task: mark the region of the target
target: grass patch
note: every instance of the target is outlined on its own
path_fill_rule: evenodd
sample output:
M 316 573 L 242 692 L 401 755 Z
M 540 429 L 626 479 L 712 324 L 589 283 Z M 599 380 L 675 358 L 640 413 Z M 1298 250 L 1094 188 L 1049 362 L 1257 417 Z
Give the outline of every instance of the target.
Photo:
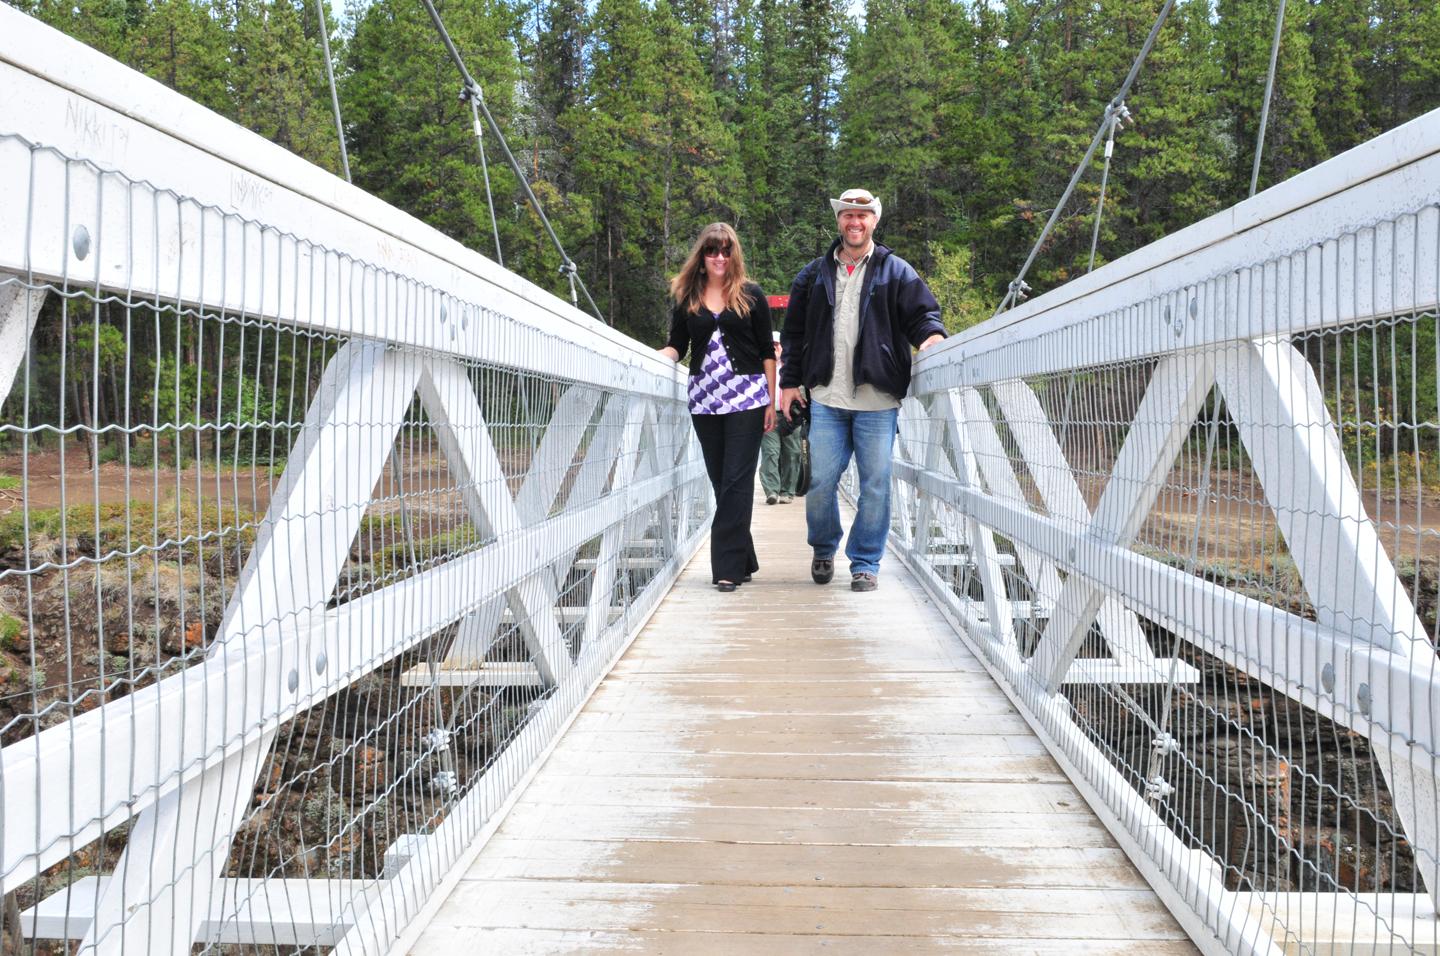
M 479 537 L 473 526 L 465 524 L 428 537 L 419 539 L 415 542 L 416 558 L 423 562 L 438 556 L 465 552 L 474 548 L 479 542 Z M 408 546 L 402 538 L 396 542 L 374 552 L 371 557 L 371 565 L 376 579 L 398 572 L 409 566 Z
M 0 475 L 0 490 L 15 490 L 20 489 L 23 485 L 23 481 L 19 476 L 7 475 Z
M 64 541 L 68 550 L 82 554 L 104 554 L 114 550 L 130 549 L 153 542 L 157 533 L 161 540 L 221 532 L 233 543 L 236 533 L 245 549 L 253 546 L 256 533 L 254 513 L 212 503 L 199 507 L 193 504 L 177 505 L 173 499 L 157 507 L 149 500 L 133 499 L 127 502 L 76 505 L 69 508 L 33 509 L 28 514 L 30 541 L 33 550 L 39 544 Z M 0 550 L 22 550 L 26 542 L 26 512 L 18 511 L 0 517 Z M 242 531 L 233 529 L 246 524 Z
M 0 647 L 13 653 L 21 653 L 28 649 L 26 645 L 24 624 L 20 619 L 7 613 L 0 613 Z
M 1370 489 L 1379 488 L 1382 492 L 1398 490 L 1402 494 L 1433 494 L 1440 490 L 1440 455 L 1428 452 L 1403 452 L 1377 459 L 1373 454 L 1357 454 L 1352 450 L 1349 457 L 1353 463 L 1357 458 L 1365 462 L 1360 467 L 1352 466 L 1356 479 Z

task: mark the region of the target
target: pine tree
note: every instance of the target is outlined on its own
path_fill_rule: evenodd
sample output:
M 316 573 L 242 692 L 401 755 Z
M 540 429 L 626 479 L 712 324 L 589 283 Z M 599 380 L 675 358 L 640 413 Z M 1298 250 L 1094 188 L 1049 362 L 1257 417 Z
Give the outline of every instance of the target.
M 1218 6 L 1217 41 L 1224 72 L 1217 98 L 1232 139 L 1232 157 L 1228 201 L 1237 202 L 1248 195 L 1273 36 L 1276 0 L 1221 0 Z M 1305 30 L 1306 4 L 1288 3 L 1260 170 L 1259 190 L 1275 184 L 1327 158 L 1316 117 L 1316 89 L 1314 64 L 1310 54 L 1310 39 Z
M 230 116 L 233 99 L 228 80 L 229 66 L 229 40 L 211 5 L 193 0 L 156 0 L 145 18 L 130 32 L 130 64 L 182 94 L 217 112 Z
M 868 8 L 863 30 L 852 39 L 848 49 L 846 79 L 842 90 L 839 162 L 856 183 L 867 186 L 881 196 L 885 210 L 879 236 L 923 265 L 930 243 L 951 231 L 958 211 L 946 143 L 963 134 L 956 107 L 958 55 L 952 36 L 953 5 L 947 0 L 912 0 L 902 4 L 874 4 Z
M 440 42 L 422 5 L 404 0 L 377 0 L 361 13 L 346 52 L 348 74 L 341 85 L 342 107 L 350 137 L 352 171 L 357 184 L 416 216 L 472 248 L 494 256 L 491 224 L 469 106 L 460 99 L 461 77 Z M 511 116 L 518 68 L 511 38 L 515 24 L 513 10 L 499 0 L 452 0 L 436 5 L 453 40 L 503 129 Z M 490 174 L 503 243 L 533 226 L 518 204 L 518 187 L 509 169 L 491 162 Z
M 1440 7 L 1432 0 L 1372 0 L 1367 23 L 1371 23 L 1374 58 L 1366 77 L 1366 102 L 1380 131 L 1392 128 L 1440 106 L 1440 64 L 1435 53 L 1440 47 Z
M 1019 3 L 1000 8 L 977 3 L 956 30 L 963 45 L 959 61 L 964 72 L 957 76 L 957 97 L 952 128 L 958 131 L 949 147 L 960 199 L 956 241 L 973 250 L 968 263 L 974 275 L 976 286 L 998 303 L 1033 240 L 1033 216 L 1020 198 L 1031 194 L 1037 147 L 1037 133 L 1043 123 L 1042 96 L 1035 81 L 1034 58 L 1026 51 L 1034 26 L 1031 9 Z
M 560 117 L 580 107 L 585 90 L 585 74 L 588 19 L 584 0 L 550 0 L 543 4 L 543 13 L 528 70 L 529 99 L 536 142 L 532 167 L 533 178 L 548 180 L 564 191 L 572 190 L 574 151 L 570 130 L 559 122 Z
M 759 0 L 745 7 L 745 17 L 740 28 L 745 54 L 741 61 L 736 122 L 738 155 L 744 187 L 743 204 L 736 225 L 746 246 L 747 265 L 753 277 L 767 290 L 784 291 L 798 267 L 797 257 L 781 239 L 794 198 L 792 194 L 796 156 L 788 146 L 793 131 L 800 122 L 801 102 L 787 58 L 788 0 Z
M 321 49 L 313 16 L 290 0 L 234 0 L 229 9 L 230 69 L 226 77 L 233 97 L 232 119 L 314 163 L 337 173 L 341 169 Z
M 585 105 L 561 119 L 573 128 L 577 148 L 576 181 L 596 212 L 598 229 L 589 256 L 599 287 L 597 297 L 617 325 L 645 339 L 655 339 L 665 329 L 665 282 L 702 221 L 734 218 L 733 197 L 739 183 L 734 141 L 718 119 L 714 95 L 688 32 L 664 0 L 648 10 L 642 0 L 601 0 L 594 11 L 592 67 Z
M 726 122 L 733 122 L 736 118 L 739 79 L 744 57 L 743 34 L 747 0 L 676 0 L 670 5 L 678 21 L 688 29 L 704 70 L 709 76 L 721 118 Z
M 1306 27 L 1314 57 L 1317 101 L 1324 104 L 1324 109 L 1317 112 L 1317 124 L 1328 154 L 1335 155 L 1370 138 L 1378 132 L 1366 104 L 1365 83 L 1369 65 L 1377 56 L 1368 15 L 1371 0 L 1326 0 L 1322 3 L 1310 3 Z
M 766 222 L 770 266 L 785 278 L 785 287 L 807 260 L 821 253 L 836 238 L 835 222 L 825 199 L 850 185 L 834 170 L 834 149 L 838 134 L 837 96 L 845 46 L 845 12 L 848 5 L 836 0 L 787 0 L 776 3 L 775 15 L 781 48 L 774 57 L 777 84 L 776 109 L 772 114 L 771 154 L 781 163 L 772 190 L 773 225 Z
M 1132 116 L 1127 128 L 1118 134 L 1103 218 L 1105 224 L 1096 264 L 1122 255 L 1228 206 L 1225 141 L 1212 110 L 1222 73 L 1213 53 L 1214 33 L 1208 0 L 1189 0 L 1176 4 L 1146 60 L 1127 100 Z M 1112 67 L 1123 72 L 1138 51 L 1153 18 L 1153 4 L 1131 0 L 1110 0 L 1113 21 L 1122 14 L 1129 26 L 1121 49 L 1112 56 Z
M 18 5 L 19 9 L 62 31 L 68 35 L 122 62 L 128 62 L 130 32 L 143 21 L 148 11 L 148 5 L 142 0 L 23 0 Z

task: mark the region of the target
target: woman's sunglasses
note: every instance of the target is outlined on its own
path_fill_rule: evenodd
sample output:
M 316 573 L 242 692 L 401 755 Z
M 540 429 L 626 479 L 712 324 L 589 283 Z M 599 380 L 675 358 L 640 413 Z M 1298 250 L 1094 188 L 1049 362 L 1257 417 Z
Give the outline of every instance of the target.
M 732 257 L 732 247 L 729 243 L 723 246 L 711 245 L 704 247 L 703 252 L 703 256 L 708 258 L 715 257 L 721 257 L 728 258 Z

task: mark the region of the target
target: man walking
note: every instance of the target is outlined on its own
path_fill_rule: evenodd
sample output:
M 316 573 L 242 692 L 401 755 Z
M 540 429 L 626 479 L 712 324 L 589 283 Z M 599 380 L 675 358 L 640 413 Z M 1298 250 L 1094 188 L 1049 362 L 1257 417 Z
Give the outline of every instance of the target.
M 781 372 L 780 412 L 787 416 L 803 385 L 811 389 L 811 483 L 806 499 L 808 542 L 813 550 L 811 573 L 816 584 L 826 584 L 833 578 L 835 554 L 842 536 L 837 492 L 839 479 L 854 455 L 859 475 L 859 501 L 846 544 L 853 591 L 875 591 L 890 523 L 891 464 L 900 402 L 909 387 L 912 346 L 924 350 L 945 338 L 938 303 L 911 265 L 871 239 L 882 212 L 880 199 L 864 189 L 850 189 L 830 201 L 841 235 L 825 254 L 807 264 L 794 281 L 781 339 L 787 360 Z
M 800 429 L 787 428 L 783 431 L 778 427 L 763 435 L 761 449 L 760 479 L 767 505 L 790 503 L 797 492 L 801 469 L 802 435 Z M 774 350 L 777 363 L 781 369 L 784 363 L 779 331 L 774 331 Z

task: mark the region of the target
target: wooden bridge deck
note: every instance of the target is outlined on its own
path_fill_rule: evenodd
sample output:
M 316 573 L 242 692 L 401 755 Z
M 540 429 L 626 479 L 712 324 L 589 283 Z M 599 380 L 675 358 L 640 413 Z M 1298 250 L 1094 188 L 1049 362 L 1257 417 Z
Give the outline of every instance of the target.
M 608 676 L 415 945 L 412 953 L 444 953 L 902 954 L 938 952 L 1194 952 L 1193 947 L 997 687 L 897 560 L 886 560 L 879 592 L 854 595 L 843 571 L 824 589 L 809 581 L 803 503 L 756 508 L 755 525 L 763 571 L 733 595 L 711 588 L 704 548 L 612 674 Z

